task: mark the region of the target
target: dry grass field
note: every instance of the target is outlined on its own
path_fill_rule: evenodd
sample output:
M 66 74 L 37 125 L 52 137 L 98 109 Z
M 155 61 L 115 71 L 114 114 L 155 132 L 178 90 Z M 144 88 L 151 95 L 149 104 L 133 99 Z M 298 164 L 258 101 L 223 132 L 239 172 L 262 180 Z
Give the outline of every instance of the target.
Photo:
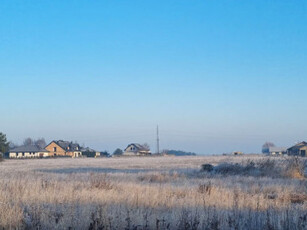
M 7 160 L 0 163 L 0 227 L 6 229 L 140 229 L 269 229 L 307 229 L 307 182 L 304 175 L 306 163 L 304 159 L 295 160 L 289 157 L 270 157 L 253 155 L 255 156 L 200 156 L 178 157 L 160 157 L 80 159 L 61 158 L 51 159 Z M 215 166 L 212 172 L 201 171 L 202 164 L 211 164 Z

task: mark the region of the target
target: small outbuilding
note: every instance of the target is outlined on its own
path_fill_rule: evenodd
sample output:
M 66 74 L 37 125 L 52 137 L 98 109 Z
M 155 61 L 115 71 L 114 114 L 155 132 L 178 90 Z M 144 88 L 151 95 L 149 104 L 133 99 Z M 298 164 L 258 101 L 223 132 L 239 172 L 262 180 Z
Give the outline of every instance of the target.
M 97 151 L 88 147 L 84 148 L 81 148 L 82 156 L 85 157 L 93 157 L 97 158 L 95 157 L 100 157 L 101 153 L 100 155 L 100 152 Z
M 272 155 L 283 155 L 287 154 L 287 148 L 285 147 L 269 147 L 269 154 Z

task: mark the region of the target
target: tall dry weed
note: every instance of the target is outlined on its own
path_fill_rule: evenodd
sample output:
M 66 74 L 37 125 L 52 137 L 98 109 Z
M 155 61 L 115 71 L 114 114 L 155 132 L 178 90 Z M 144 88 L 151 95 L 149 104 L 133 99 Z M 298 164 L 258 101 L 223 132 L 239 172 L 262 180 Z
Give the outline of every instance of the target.
M 25 161 L 9 160 L 0 165 L 0 227 L 7 229 L 129 229 L 209 229 L 256 229 L 303 229 L 307 224 L 306 216 L 307 204 L 307 185 L 305 180 L 298 180 L 288 176 L 273 176 L 275 169 L 282 169 L 289 158 L 246 157 L 234 158 L 218 157 L 158 158 L 110 159 L 76 159 L 29 160 Z M 198 173 L 201 163 L 216 165 L 227 165 L 225 173 L 207 172 Z M 258 170 L 268 175 L 255 174 Z M 112 162 L 113 168 L 107 172 Z
M 286 162 L 285 163 L 285 168 L 284 175 L 291 178 L 302 179 L 305 177 L 306 160 L 300 157 L 292 157 Z

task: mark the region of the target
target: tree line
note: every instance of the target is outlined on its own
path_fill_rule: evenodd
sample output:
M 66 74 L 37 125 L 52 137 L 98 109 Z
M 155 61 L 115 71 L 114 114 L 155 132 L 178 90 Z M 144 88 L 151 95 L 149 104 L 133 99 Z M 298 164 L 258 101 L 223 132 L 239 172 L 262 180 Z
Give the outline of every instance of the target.
M 25 138 L 22 145 L 25 146 L 30 146 L 34 145 L 40 148 L 42 148 L 46 147 L 46 142 L 44 138 L 33 139 L 33 138 L 28 137 L 26 138 Z M 9 144 L 9 148 L 11 149 L 21 146 L 15 143 L 11 142 L 10 142 Z

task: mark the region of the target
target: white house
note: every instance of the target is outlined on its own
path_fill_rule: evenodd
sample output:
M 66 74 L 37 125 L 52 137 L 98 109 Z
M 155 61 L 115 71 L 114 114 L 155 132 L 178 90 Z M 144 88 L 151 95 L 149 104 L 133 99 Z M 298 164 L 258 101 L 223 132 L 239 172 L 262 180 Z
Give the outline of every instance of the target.
M 269 147 L 269 154 L 272 155 L 283 155 L 287 153 L 287 148 L 281 147 Z
M 151 155 L 150 149 L 142 145 L 136 143 L 132 143 L 131 145 L 130 143 L 124 151 L 123 155 L 131 156 L 138 155 Z
M 47 157 L 49 156 L 49 152 L 45 149 L 43 149 L 35 145 L 30 145 L 28 146 L 21 146 L 13 149 L 9 151 L 9 158 L 34 158 L 43 157 Z

